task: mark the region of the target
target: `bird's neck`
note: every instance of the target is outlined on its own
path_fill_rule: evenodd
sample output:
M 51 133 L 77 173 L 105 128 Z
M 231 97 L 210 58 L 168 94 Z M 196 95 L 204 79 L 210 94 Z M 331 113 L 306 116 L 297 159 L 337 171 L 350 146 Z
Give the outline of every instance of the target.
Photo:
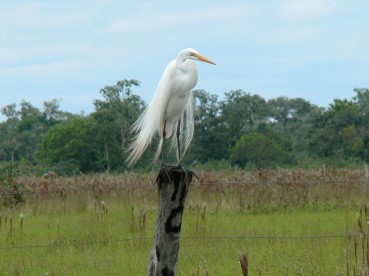
M 182 71 L 187 73 L 188 72 L 192 70 L 197 70 L 196 62 L 193 60 L 186 58 L 188 59 L 181 58 L 183 59 L 177 59 L 177 60 L 176 64 L 178 69 Z

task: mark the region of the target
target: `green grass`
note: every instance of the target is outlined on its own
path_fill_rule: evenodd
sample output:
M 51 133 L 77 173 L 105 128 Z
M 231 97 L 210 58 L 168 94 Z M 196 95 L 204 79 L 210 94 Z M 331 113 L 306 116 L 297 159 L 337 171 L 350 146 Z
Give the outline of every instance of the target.
M 357 238 L 357 255 L 355 259 L 354 238 L 330 237 L 324 236 L 366 234 L 367 230 L 358 231 L 358 209 L 366 202 L 367 196 L 366 190 L 352 183 L 337 186 L 324 184 L 312 185 L 308 188 L 295 185 L 259 184 L 252 186 L 205 186 L 196 184 L 191 185 L 183 220 L 177 275 L 203 275 L 207 272 L 211 275 L 241 275 L 241 268 L 238 259 L 242 252 L 248 252 L 250 275 L 333 275 L 337 273 L 346 274 L 346 257 L 352 274 L 353 269 L 360 270 L 362 253 L 361 244 L 366 244 L 366 238 Z M 130 189 L 112 189 L 119 181 L 112 177 L 106 175 L 102 176 L 50 180 L 53 189 L 63 184 L 67 188 L 98 186 L 109 182 L 110 190 L 106 187 L 94 192 L 40 193 L 26 198 L 26 202 L 15 209 L 0 209 L 0 275 L 67 275 L 145 275 L 152 245 L 157 209 L 157 194 L 155 185 Z M 26 187 L 43 187 L 45 180 L 28 179 Z M 368 215 L 362 215 L 365 227 Z
M 145 274 L 152 243 L 152 239 L 125 240 L 132 238 L 152 237 L 156 218 L 155 199 L 145 203 L 125 201 L 123 195 L 105 198 L 105 212 L 99 204 L 95 205 L 92 199 L 87 197 L 77 199 L 72 197 L 65 201 L 58 199 L 33 202 L 17 210 L 3 213 L 0 234 L 0 240 L 3 247 L 26 246 L 25 248 L 0 249 L 1 266 L 0 273 L 5 274 L 19 273 L 29 275 L 53 274 L 62 275 L 141 275 Z M 350 245 L 351 241 L 343 238 L 301 239 L 237 238 L 242 236 L 251 237 L 303 237 L 347 234 L 356 226 L 357 212 L 353 210 L 323 210 L 313 211 L 300 208 L 295 211 L 259 213 L 244 213 L 227 210 L 207 210 L 204 204 L 203 208 L 185 209 L 178 267 L 179 275 L 188 275 L 192 273 L 208 271 L 212 275 L 239 275 L 241 271 L 238 262 L 240 252 L 247 251 L 250 261 L 250 273 L 274 274 L 333 274 L 337 271 L 345 272 L 345 251 Z M 86 243 L 109 240 L 111 243 L 102 243 L 79 245 L 69 245 L 76 243 Z M 20 226 L 20 212 L 24 214 L 22 230 Z M 56 245 L 43 247 L 28 247 L 33 245 Z M 146 223 L 142 222 L 143 214 L 146 214 Z M 212 238 L 210 237 L 232 237 L 236 238 Z

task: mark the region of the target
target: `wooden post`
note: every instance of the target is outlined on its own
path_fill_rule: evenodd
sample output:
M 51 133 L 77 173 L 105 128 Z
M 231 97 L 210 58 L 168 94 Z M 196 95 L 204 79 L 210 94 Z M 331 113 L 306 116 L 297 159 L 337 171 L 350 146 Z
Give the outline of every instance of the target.
M 153 247 L 149 261 L 148 274 L 149 276 L 176 275 L 176 267 L 179 249 L 179 243 L 182 220 L 182 216 L 184 209 L 185 202 L 189 186 L 192 179 L 193 173 L 177 166 L 165 166 L 163 165 L 160 170 L 157 180 L 159 196 L 158 214 Z

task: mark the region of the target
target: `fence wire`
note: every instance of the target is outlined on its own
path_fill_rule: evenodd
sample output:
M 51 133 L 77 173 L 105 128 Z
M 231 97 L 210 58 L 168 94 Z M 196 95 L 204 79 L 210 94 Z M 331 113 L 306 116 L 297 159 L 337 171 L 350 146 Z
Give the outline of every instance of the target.
M 223 239 L 232 240 L 311 240 L 334 239 L 340 239 L 359 238 L 361 235 L 349 235 L 346 234 L 342 235 L 332 235 L 310 236 L 207 236 L 184 236 L 179 238 L 182 240 L 225 240 Z M 112 240 L 91 241 L 87 242 L 81 242 L 81 241 L 66 243 L 37 244 L 29 245 L 16 245 L 12 246 L 0 247 L 0 250 L 23 249 L 51 248 L 56 247 L 67 247 L 90 246 L 102 244 L 105 245 L 109 244 L 136 241 L 144 241 L 153 240 L 153 237 L 131 237 L 131 238 Z
M 256 185 L 298 185 L 305 184 L 306 186 L 314 184 L 351 184 L 349 183 L 363 184 L 363 187 L 369 187 L 369 180 L 360 180 L 314 180 L 284 181 L 250 181 L 230 182 L 226 181 L 218 182 L 195 182 L 193 185 L 200 187 L 202 186 L 215 187 L 223 186 L 226 187 L 249 186 Z M 23 196 L 32 195 L 54 193 L 67 193 L 90 192 L 98 192 L 121 191 L 135 189 L 142 189 L 153 190 L 157 188 L 154 182 L 152 184 L 124 185 L 120 185 L 111 187 L 100 184 L 91 187 L 73 188 L 47 189 L 42 189 L 32 190 L 25 188 L 25 190 L 18 190 L 15 192 L 19 195 L 25 195 Z M 6 196 L 2 193 L 0 188 L 0 198 Z
M 260 185 L 288 185 L 303 184 L 307 186 L 315 184 L 321 184 L 342 185 L 354 183 L 363 185 L 363 188 L 368 188 L 369 183 L 369 179 L 343 180 L 336 180 L 327 179 L 323 180 L 303 180 L 293 181 L 289 180 L 283 181 L 229 181 L 207 182 L 196 181 L 193 185 L 197 187 L 207 186 L 210 187 L 218 187 L 216 186 L 230 187 Z M 29 195 L 67 193 L 92 192 L 101 192 L 122 191 L 136 189 L 142 189 L 155 190 L 157 187 L 154 182 L 150 184 L 126 185 L 117 183 L 112 187 L 101 184 L 92 185 L 88 187 L 72 188 L 49 189 L 25 190 L 17 191 L 17 193 L 25 196 Z M 331 235 L 301 236 L 214 236 L 181 236 L 181 240 L 260 240 L 311 240 L 334 239 L 341 239 L 360 238 L 360 235 L 350 234 L 335 234 Z M 130 237 L 123 239 L 92 241 L 77 241 L 61 243 L 37 244 L 4 246 L 0 246 L 0 250 L 32 249 L 45 248 L 54 248 L 86 246 L 103 245 L 131 242 L 144 241 L 151 241 L 153 237 Z M 0 191 L 0 198 L 4 196 Z

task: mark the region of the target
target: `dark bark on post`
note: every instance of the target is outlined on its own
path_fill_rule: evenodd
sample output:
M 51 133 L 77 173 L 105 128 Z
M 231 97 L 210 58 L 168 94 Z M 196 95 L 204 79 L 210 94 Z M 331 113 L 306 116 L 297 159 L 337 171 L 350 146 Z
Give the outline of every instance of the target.
M 192 179 L 193 173 L 181 167 L 166 166 L 162 166 L 157 179 L 159 194 L 158 214 L 153 247 L 150 258 L 148 272 L 148 276 L 176 275 L 176 267 L 179 249 L 179 243 L 182 220 L 182 216 L 185 202 L 189 186 Z

